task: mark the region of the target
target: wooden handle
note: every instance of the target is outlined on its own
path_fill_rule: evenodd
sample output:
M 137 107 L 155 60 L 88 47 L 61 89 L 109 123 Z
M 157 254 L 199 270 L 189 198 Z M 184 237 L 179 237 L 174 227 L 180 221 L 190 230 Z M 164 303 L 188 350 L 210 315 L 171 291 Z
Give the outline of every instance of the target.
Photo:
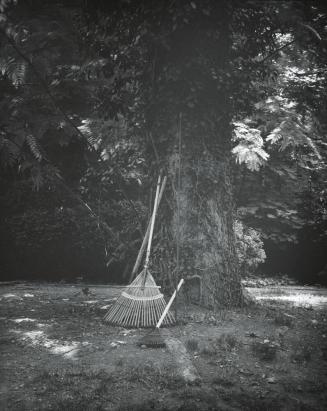
M 157 209 L 157 206 L 159 194 L 161 180 L 161 176 L 159 174 L 155 198 L 153 211 L 151 220 L 149 236 L 147 250 L 144 268 L 146 270 L 148 266 L 151 248 L 153 233 L 154 226 Z
M 156 328 L 160 328 L 161 325 L 164 319 L 168 312 L 168 311 L 172 304 L 175 298 L 177 293 L 182 285 L 184 281 L 184 279 L 181 279 L 176 289 L 170 299 L 158 322 L 156 326 Z
M 142 244 L 140 249 L 135 263 L 131 274 L 129 282 L 131 282 L 133 279 L 139 268 L 147 243 L 149 236 L 152 218 L 151 218 L 148 224 L 147 229 L 147 230 L 143 239 Z M 157 210 L 159 207 L 159 205 L 161 201 L 165 187 L 167 181 L 167 177 L 165 176 L 162 182 L 161 186 L 158 200 L 157 205 Z

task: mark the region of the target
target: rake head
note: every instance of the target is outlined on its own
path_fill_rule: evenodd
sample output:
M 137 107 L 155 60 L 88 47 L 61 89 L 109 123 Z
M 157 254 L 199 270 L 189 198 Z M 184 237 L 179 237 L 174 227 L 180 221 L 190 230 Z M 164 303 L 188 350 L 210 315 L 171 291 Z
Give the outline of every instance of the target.
M 111 307 L 105 316 L 104 320 L 113 325 L 127 327 L 138 328 L 155 327 L 161 316 L 166 306 L 166 303 L 160 289 L 156 284 L 151 274 L 147 270 L 143 270 L 127 288 L 121 295 L 114 305 Z M 169 325 L 174 324 L 175 320 L 171 312 L 168 312 L 163 322 L 163 325 Z

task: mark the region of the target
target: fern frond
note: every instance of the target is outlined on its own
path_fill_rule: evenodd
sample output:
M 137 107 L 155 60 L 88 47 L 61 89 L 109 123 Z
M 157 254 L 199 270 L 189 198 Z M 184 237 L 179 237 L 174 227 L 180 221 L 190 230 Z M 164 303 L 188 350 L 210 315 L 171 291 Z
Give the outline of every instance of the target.
M 232 153 L 236 156 L 236 161 L 240 164 L 244 163 L 251 171 L 258 171 L 262 165 L 266 162 L 270 155 L 262 149 L 258 147 L 251 147 L 241 143 L 232 149 Z
M 26 62 L 18 62 L 16 65 L 16 66 L 12 73 L 11 78 L 13 85 L 17 87 L 25 82 L 26 73 L 27 69 L 27 65 Z
M 31 177 L 33 184 L 35 190 L 38 191 L 43 184 L 44 183 L 44 179 L 40 167 L 35 167 L 34 165 L 31 170 Z
M 261 134 L 260 130 L 251 128 L 246 124 L 241 122 L 234 122 L 234 128 L 235 126 L 233 140 L 240 142 L 232 150 L 232 154 L 236 157 L 236 161 L 240 164 L 244 163 L 251 171 L 258 171 L 263 164 L 269 159 L 269 155 L 263 148 L 264 143 Z
M 26 75 L 27 67 L 27 63 L 23 61 L 18 61 L 12 57 L 9 57 L 5 58 L 0 58 L 0 71 L 1 75 L 8 78 L 12 84 L 16 87 L 24 83 Z
M 322 160 L 322 157 L 317 146 L 313 140 L 308 136 L 306 136 L 306 140 L 307 144 L 311 149 L 312 151 L 319 160 Z
M 21 151 L 18 145 L 16 144 L 7 137 L 6 133 L 2 132 L 0 134 L 0 153 L 1 159 L 0 163 L 4 168 L 9 167 L 13 167 L 17 162 L 18 161 L 21 154 Z
M 99 142 L 97 136 L 94 135 L 91 128 L 91 122 L 89 119 L 85 119 L 83 120 L 82 121 L 82 125 L 78 126 L 78 128 L 84 136 L 86 136 L 88 143 L 92 146 L 97 150 L 99 147 Z
M 38 143 L 36 139 L 33 135 L 30 134 L 26 136 L 26 141 L 30 149 L 30 150 L 37 161 L 41 161 L 43 157 Z
M 305 146 L 309 147 L 316 157 L 320 160 L 321 156 L 318 149 L 316 145 L 312 139 L 303 125 L 298 122 L 291 119 L 286 119 L 280 123 L 280 125 L 271 131 L 265 140 L 273 144 L 279 144 L 279 150 L 284 151 L 287 147 Z
M 43 166 L 43 175 L 44 175 L 46 180 L 55 181 L 62 180 L 62 176 L 60 171 L 59 168 L 51 164 L 45 164 L 47 165 Z
M 234 133 L 233 140 L 236 141 L 246 141 L 250 143 L 254 144 L 258 146 L 262 146 L 263 144 L 263 140 L 261 136 L 261 131 L 257 129 L 253 128 L 250 128 L 247 124 L 240 122 L 235 122 L 233 123 L 234 127 Z
M 14 0 L 1 0 L 0 3 L 0 13 L 4 13 L 7 7 L 12 3 L 16 4 L 14 3 L 18 2 Z

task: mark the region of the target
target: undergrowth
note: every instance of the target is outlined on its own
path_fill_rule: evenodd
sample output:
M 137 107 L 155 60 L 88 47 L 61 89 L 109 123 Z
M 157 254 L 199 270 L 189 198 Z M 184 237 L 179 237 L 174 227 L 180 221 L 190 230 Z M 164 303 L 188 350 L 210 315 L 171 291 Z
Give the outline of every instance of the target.
M 173 366 L 165 365 L 160 366 L 149 362 L 135 366 L 130 366 L 124 370 L 124 379 L 128 382 L 141 382 L 147 386 L 154 386 L 158 388 L 165 389 L 174 389 L 182 387 L 186 384 L 184 379 L 178 374 L 177 370 Z
M 221 334 L 220 336 L 208 342 L 200 351 L 201 354 L 209 356 L 217 355 L 220 351 L 226 352 L 230 352 L 237 348 L 238 347 L 240 343 L 235 335 L 231 334 Z

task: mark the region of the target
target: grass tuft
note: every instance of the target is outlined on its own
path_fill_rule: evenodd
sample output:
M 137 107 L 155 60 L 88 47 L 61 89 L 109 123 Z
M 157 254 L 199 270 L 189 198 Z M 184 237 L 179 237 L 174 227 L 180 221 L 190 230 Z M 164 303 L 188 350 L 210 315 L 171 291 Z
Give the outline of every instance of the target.
M 295 350 L 291 355 L 290 357 L 293 362 L 299 363 L 301 364 L 309 362 L 312 358 L 312 350 L 310 347 L 306 346 L 302 346 L 300 347 L 295 349 Z
M 186 347 L 188 351 L 193 351 L 191 352 L 198 351 L 199 345 L 199 344 L 198 340 L 192 338 L 192 339 L 187 340 L 186 343 Z
M 216 345 L 220 346 L 224 351 L 231 351 L 235 348 L 237 347 L 238 343 L 237 337 L 235 335 L 231 334 L 222 334 L 216 341 Z
M 152 386 L 163 389 L 178 389 L 186 384 L 185 380 L 178 374 L 176 369 L 172 366 L 166 365 L 161 366 L 148 362 L 147 363 L 141 364 L 137 366 L 133 366 L 129 367 L 124 370 L 124 379 L 129 382 L 135 383 L 141 381 L 145 385 L 149 387 Z
M 265 361 L 272 361 L 276 359 L 278 349 L 278 345 L 272 342 L 264 342 L 256 341 L 252 343 L 252 350 L 255 356 L 256 355 L 260 360 Z
M 124 365 L 124 361 L 123 358 L 119 358 L 116 362 L 117 363 L 115 363 L 117 367 L 122 367 Z
M 293 325 L 293 318 L 286 315 L 287 314 L 281 313 L 277 313 L 274 318 L 274 323 L 278 326 L 283 326 L 292 327 Z
M 220 351 L 226 352 L 230 352 L 234 350 L 239 344 L 239 342 L 236 336 L 232 334 L 223 334 L 211 341 L 200 350 L 200 353 L 206 356 L 213 356 L 217 355 Z

